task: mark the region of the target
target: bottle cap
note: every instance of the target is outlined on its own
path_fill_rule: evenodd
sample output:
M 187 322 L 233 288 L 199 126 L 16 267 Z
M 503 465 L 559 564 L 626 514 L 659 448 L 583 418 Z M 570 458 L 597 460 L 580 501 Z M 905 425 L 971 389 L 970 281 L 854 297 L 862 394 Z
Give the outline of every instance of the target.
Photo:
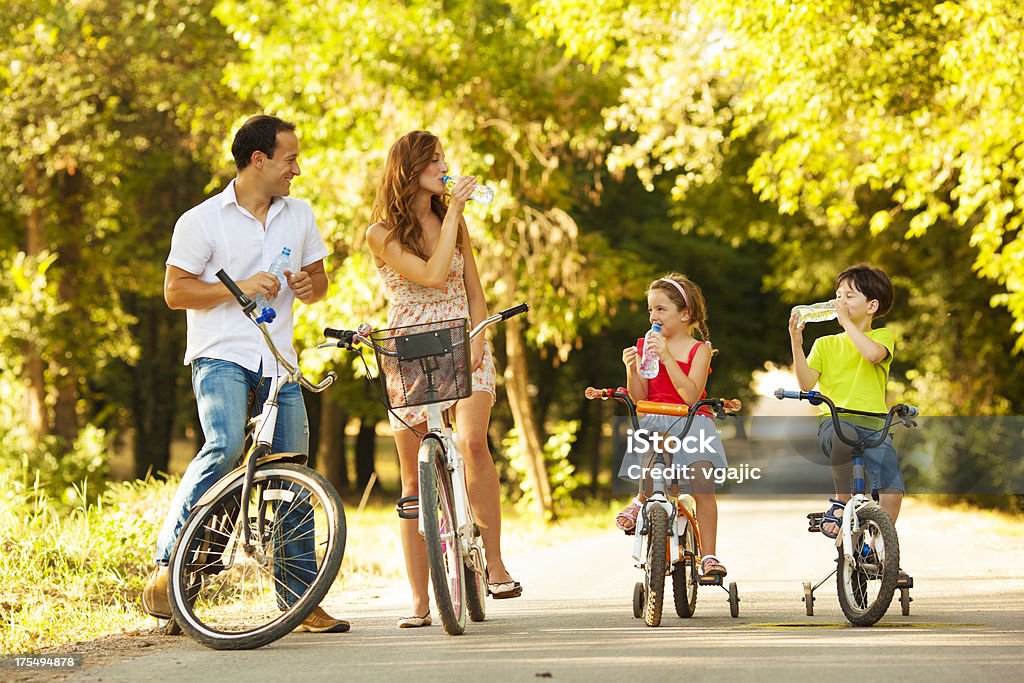
M 659 332 L 660 332 L 661 328 L 661 327 L 660 323 L 654 323 L 652 326 L 652 330 Z
M 282 253 L 286 255 L 290 255 L 291 254 L 291 250 L 289 247 L 285 247 L 282 249 Z

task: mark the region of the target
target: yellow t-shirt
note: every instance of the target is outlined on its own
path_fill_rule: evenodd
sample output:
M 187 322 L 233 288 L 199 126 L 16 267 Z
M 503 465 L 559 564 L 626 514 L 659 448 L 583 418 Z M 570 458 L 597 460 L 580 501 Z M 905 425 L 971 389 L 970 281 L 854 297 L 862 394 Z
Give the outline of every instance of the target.
M 809 367 L 820 373 L 818 385 L 820 391 L 831 399 L 839 407 L 863 411 L 882 413 L 886 412 L 886 384 L 893 355 L 895 341 L 893 333 L 884 327 L 869 331 L 866 336 L 887 349 L 888 355 L 878 363 L 870 363 L 860 354 L 847 333 L 827 336 L 816 340 L 807 359 Z M 881 426 L 881 422 L 872 418 L 853 416 L 844 416 L 843 420 L 869 427 L 876 428 Z M 828 407 L 822 404 L 820 416 L 829 416 Z

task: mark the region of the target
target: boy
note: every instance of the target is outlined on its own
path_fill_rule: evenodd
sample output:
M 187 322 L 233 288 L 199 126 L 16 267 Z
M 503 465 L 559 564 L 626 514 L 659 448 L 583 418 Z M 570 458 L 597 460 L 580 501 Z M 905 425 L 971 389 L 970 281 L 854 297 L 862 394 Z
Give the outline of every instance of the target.
M 894 335 L 884 327 L 872 329 L 873 320 L 886 315 L 892 306 L 894 294 L 890 279 L 882 270 L 863 263 L 844 270 L 835 279 L 837 322 L 845 329 L 843 333 L 820 338 L 814 342 L 809 356 L 804 356 L 802 331 L 804 326 L 794 313 L 788 322 L 795 370 L 801 391 L 809 391 L 816 385 L 839 406 L 860 411 L 886 413 L 885 388 L 893 356 Z M 849 447 L 836 438 L 827 406 L 823 405 L 819 425 L 819 443 L 824 454 L 832 460 L 836 496 L 821 522 L 821 533 L 830 538 L 837 538 L 844 505 L 851 497 Z M 864 452 L 865 467 L 880 505 L 895 523 L 899 513 L 905 488 L 891 436 L 878 446 Z M 849 415 L 842 419 L 843 434 L 863 436 L 874 432 L 884 424 L 881 419 L 863 416 Z

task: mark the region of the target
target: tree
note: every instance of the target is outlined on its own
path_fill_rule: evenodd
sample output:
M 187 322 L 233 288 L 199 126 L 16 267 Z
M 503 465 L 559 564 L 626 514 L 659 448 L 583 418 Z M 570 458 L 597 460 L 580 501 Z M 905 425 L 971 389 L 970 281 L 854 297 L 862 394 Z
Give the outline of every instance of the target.
M 697 186 L 718 180 L 725 166 L 745 156 L 735 146 L 756 150 L 744 173 L 749 188 L 788 220 L 710 226 L 714 233 L 731 240 L 756 238 L 774 246 L 774 274 L 767 283 L 793 302 L 812 293 L 824 294 L 836 271 L 868 257 L 886 265 L 915 307 L 896 310 L 911 319 L 902 325 L 908 339 L 930 339 L 947 303 L 1005 307 L 1013 317 L 980 314 L 986 332 L 961 336 L 961 343 L 913 347 L 908 377 L 915 390 L 943 406 L 951 383 L 962 400 L 952 404 L 984 412 L 1006 410 L 1017 393 L 1012 373 L 1001 373 L 994 383 L 976 382 L 959 373 L 964 355 L 1011 353 L 1012 344 L 992 324 L 1012 325 L 1019 349 L 1024 339 L 1022 193 L 1020 112 L 1024 91 L 1018 69 L 1024 10 L 1013 3 L 996 0 L 960 3 L 823 2 L 796 6 L 758 0 L 683 3 L 640 2 L 625 11 L 621 3 L 543 2 L 534 4 L 535 24 L 558 37 L 567 50 L 597 65 L 615 63 L 625 70 L 630 86 L 622 91 L 619 105 L 604 111 L 609 124 L 637 134 L 608 158 L 610 164 L 631 164 L 649 182 L 667 173 L 673 176 L 675 198 L 684 204 Z M 936 275 L 952 268 L 956 291 L 934 281 Z M 970 271 L 998 284 L 999 290 L 977 281 Z M 937 272 L 931 254 L 946 254 Z M 620 22 L 604 21 L 623 10 Z M 936 287 L 923 292 L 922 281 Z
M 181 328 L 161 301 L 162 263 L 169 244 L 170 225 L 210 180 L 197 161 L 219 146 L 223 130 L 214 130 L 233 114 L 235 101 L 219 83 L 221 63 L 232 55 L 231 39 L 209 14 L 213 3 L 201 0 L 82 2 L 14 2 L 0 10 L 0 24 L 6 37 L 0 61 L 0 197 L 7 209 L 0 217 L 3 253 L 53 260 L 45 274 L 46 286 L 55 286 L 55 304 L 40 321 L 40 312 L 25 311 L 25 321 L 35 321 L 9 342 L 20 345 L 29 404 L 27 412 L 37 437 L 56 433 L 65 452 L 72 447 L 83 419 L 116 427 L 118 409 L 132 414 L 142 466 L 165 463 L 170 416 L 180 373 L 169 370 L 180 360 Z M 125 373 L 133 375 L 132 391 L 123 391 Z

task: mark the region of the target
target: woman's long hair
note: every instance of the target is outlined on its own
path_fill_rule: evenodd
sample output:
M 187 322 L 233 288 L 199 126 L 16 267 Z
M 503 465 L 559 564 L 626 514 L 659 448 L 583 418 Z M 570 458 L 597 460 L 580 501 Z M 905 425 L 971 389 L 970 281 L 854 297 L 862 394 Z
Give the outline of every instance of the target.
M 422 227 L 412 208 L 412 201 L 420 188 L 418 177 L 432 161 L 439 138 L 430 132 L 417 130 L 406 134 L 393 144 L 389 151 L 383 176 L 380 182 L 372 213 L 372 221 L 383 223 L 387 230 L 385 245 L 395 238 L 403 248 L 425 260 L 429 257 L 424 248 Z M 431 209 L 442 221 L 447 211 L 447 195 L 431 197 Z M 461 247 L 461 230 L 457 241 Z

